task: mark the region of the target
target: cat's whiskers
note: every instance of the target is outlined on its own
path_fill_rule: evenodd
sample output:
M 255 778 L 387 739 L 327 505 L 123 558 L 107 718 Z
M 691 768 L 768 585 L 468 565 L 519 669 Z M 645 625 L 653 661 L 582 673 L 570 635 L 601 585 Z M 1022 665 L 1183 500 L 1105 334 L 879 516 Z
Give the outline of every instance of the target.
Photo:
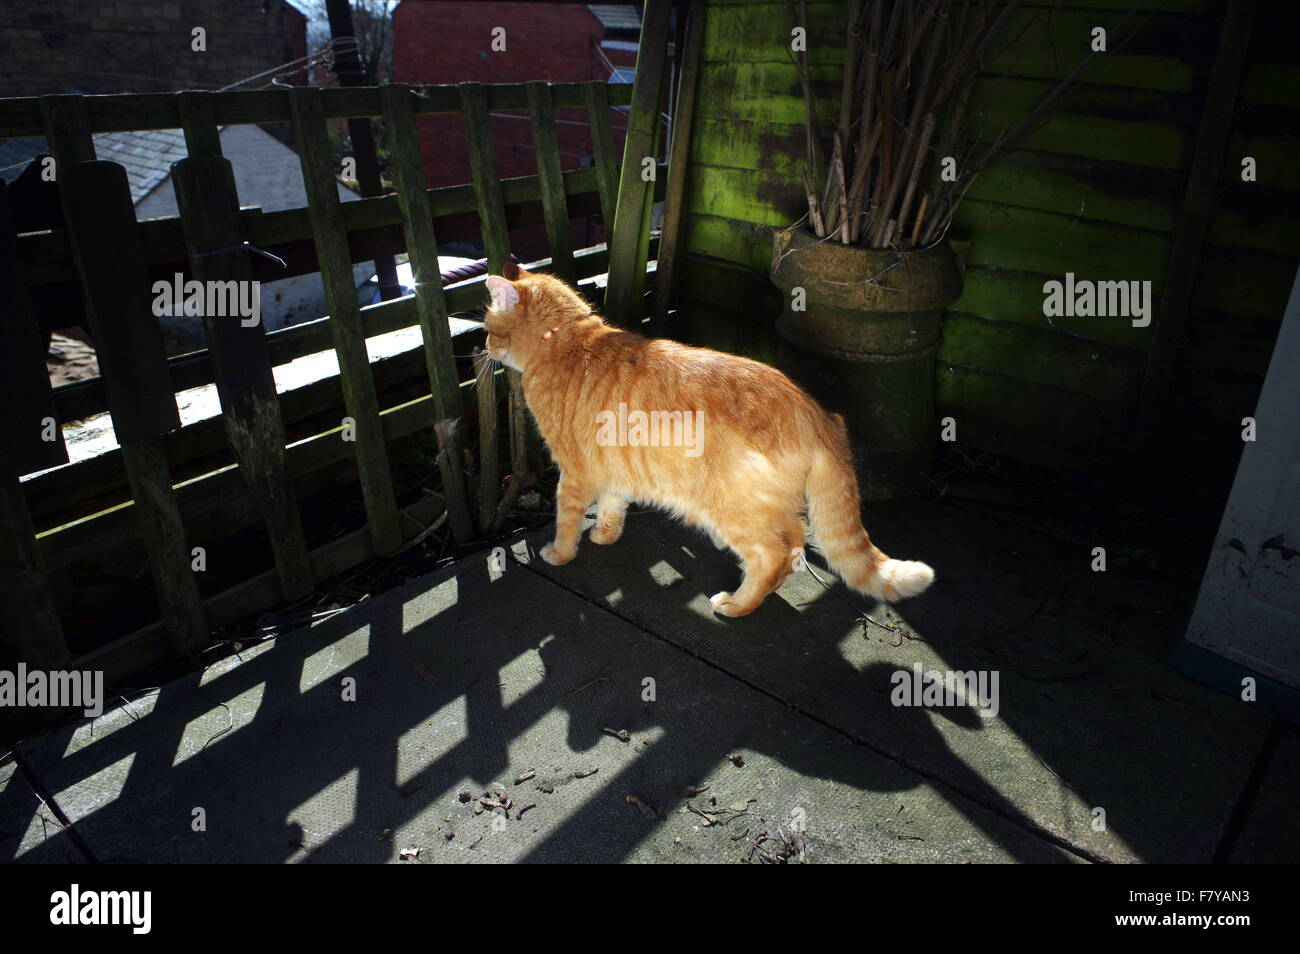
M 476 353 L 474 360 L 475 376 L 475 384 L 476 390 L 491 384 L 495 381 L 495 373 L 501 364 L 486 348 Z

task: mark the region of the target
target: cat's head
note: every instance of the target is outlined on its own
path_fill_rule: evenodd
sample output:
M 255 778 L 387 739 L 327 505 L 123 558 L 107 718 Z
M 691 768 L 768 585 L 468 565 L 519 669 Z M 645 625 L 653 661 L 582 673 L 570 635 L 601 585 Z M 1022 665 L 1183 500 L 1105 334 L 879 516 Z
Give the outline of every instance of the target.
M 543 346 L 571 322 L 591 314 L 590 307 L 574 290 L 560 279 L 541 273 L 531 273 L 513 263 L 503 266 L 503 275 L 490 275 L 485 282 L 491 298 L 485 312 L 486 348 L 494 358 L 509 367 L 522 371 Z

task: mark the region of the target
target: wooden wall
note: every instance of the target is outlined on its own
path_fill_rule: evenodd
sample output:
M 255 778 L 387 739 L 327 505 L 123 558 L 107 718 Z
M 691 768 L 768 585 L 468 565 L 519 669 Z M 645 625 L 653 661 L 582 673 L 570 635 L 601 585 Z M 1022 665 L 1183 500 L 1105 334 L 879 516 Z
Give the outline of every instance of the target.
M 1152 334 L 1164 314 L 1142 329 L 1121 318 L 1045 318 L 1043 283 L 1072 271 L 1079 278 L 1152 280 L 1157 302 L 1162 292 L 1224 17 L 1225 3 L 1214 0 L 1147 0 L 1138 31 L 1120 50 L 1113 30 L 1107 52 L 1039 129 L 976 181 L 953 226 L 952 237 L 970 240 L 964 294 L 946 317 L 938 378 L 940 412 L 958 419 L 958 441 L 1027 461 L 1127 480 L 1134 457 L 1130 446 Z M 1300 115 L 1300 46 L 1293 0 L 1259 0 L 1205 243 L 1200 250 L 1186 326 L 1177 338 L 1176 369 L 1155 468 L 1138 479 L 1185 479 L 1188 489 L 1222 499 L 1241 450 L 1241 418 L 1252 413 L 1300 253 L 1294 210 L 1300 181 L 1296 152 Z M 770 361 L 776 356 L 772 324 L 782 302 L 767 280 L 772 227 L 784 227 L 806 211 L 800 194 L 802 101 L 788 49 L 789 15 L 784 2 L 709 0 L 685 226 L 682 336 Z M 1030 0 L 1014 17 L 1011 32 L 1027 29 L 1015 50 L 990 60 L 971 97 L 984 115 L 977 138 L 987 139 L 1028 110 L 1053 80 L 1066 74 L 1086 51 L 1093 27 L 1116 25 L 1130 0 Z M 844 2 L 808 2 L 809 58 L 829 103 L 837 96 L 845 33 Z M 1258 182 L 1241 182 L 1241 157 L 1257 159 Z

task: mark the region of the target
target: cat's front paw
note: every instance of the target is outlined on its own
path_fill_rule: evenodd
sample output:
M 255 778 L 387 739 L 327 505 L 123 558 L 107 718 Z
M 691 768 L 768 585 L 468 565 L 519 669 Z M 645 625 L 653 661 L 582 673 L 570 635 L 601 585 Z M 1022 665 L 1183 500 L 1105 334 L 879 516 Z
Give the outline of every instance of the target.
M 576 557 L 576 548 L 566 552 L 558 550 L 554 543 L 548 543 L 541 550 L 539 554 L 542 559 L 547 563 L 553 566 L 558 566 L 566 564 Z

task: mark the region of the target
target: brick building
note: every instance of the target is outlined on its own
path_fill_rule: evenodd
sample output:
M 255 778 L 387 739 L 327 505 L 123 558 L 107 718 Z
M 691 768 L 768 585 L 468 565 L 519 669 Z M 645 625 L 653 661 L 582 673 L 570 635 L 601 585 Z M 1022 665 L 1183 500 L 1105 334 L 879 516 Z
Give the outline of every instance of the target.
M 409 1 L 398 4 L 393 14 L 393 69 L 395 81 L 414 84 L 446 84 L 470 81 L 493 83 L 530 81 L 575 82 L 594 80 L 631 82 L 641 21 L 635 6 L 561 3 L 459 2 L 452 0 Z M 431 186 L 453 185 L 470 181 L 464 124 L 458 115 L 421 117 L 419 128 L 425 171 Z M 492 115 L 492 133 L 501 177 L 535 174 L 536 167 L 531 128 L 526 111 L 500 111 Z M 563 169 L 579 168 L 591 164 L 591 140 L 586 110 L 557 110 L 557 131 Z M 512 235 L 512 249 L 523 259 L 548 255 L 543 229 L 536 228 Z M 605 240 L 598 220 L 573 222 L 573 244 L 578 248 Z M 621 150 L 625 118 L 612 116 L 616 150 Z M 493 50 L 493 32 L 498 26 L 505 29 L 505 50 Z
M 56 3 L 0 0 L 0 87 L 6 96 L 24 96 L 76 91 L 90 93 L 171 91 L 181 89 L 217 89 L 307 54 L 305 16 L 284 0 L 60 0 Z M 206 31 L 206 52 L 192 51 L 192 31 L 198 26 Z

